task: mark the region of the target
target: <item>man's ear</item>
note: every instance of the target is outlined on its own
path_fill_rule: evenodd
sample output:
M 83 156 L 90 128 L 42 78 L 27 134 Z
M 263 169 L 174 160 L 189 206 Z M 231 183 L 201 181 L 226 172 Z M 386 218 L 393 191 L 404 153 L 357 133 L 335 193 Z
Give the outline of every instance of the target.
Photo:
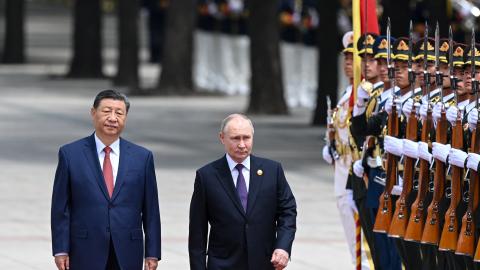
M 95 116 L 96 110 L 93 106 L 90 111 L 90 114 L 92 118 Z
M 219 132 L 219 139 L 222 144 L 224 144 L 224 133 L 223 132 Z

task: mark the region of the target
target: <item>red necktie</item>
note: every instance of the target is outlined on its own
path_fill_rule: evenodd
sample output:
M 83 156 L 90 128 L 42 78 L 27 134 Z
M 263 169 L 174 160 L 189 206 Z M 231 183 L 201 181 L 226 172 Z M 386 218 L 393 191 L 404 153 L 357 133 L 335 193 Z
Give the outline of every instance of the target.
M 112 197 L 114 185 L 113 180 L 113 172 L 111 163 L 110 158 L 110 153 L 112 149 L 108 146 L 104 147 L 105 156 L 103 164 L 103 173 L 105 181 L 106 186 L 110 197 Z

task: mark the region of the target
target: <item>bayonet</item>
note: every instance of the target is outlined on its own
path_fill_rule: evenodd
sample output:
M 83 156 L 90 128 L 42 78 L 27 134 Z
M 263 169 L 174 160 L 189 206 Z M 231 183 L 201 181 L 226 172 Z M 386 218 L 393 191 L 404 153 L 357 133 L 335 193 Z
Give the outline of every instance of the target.
M 390 19 L 388 16 L 387 25 L 387 31 L 386 29 L 387 35 L 387 60 L 388 72 L 388 76 L 392 86 L 392 92 L 393 100 L 395 101 L 396 96 L 395 95 L 395 71 L 394 67 L 392 63 L 391 54 L 391 26 Z
M 440 92 L 440 102 L 443 102 L 443 75 L 440 69 L 439 65 L 440 65 L 439 55 L 440 37 L 438 20 L 436 24 L 435 35 L 435 79 L 436 87 L 439 88 Z
M 454 93 L 455 99 L 455 104 L 458 104 L 457 86 L 457 79 L 454 73 L 453 53 L 453 39 L 452 28 L 450 24 L 449 29 L 449 60 L 448 58 L 449 66 L 450 80 L 451 88 Z
M 430 75 L 428 71 L 428 65 L 427 61 L 428 57 L 428 23 L 426 20 L 425 24 L 425 28 L 423 44 L 424 49 L 423 53 L 424 69 L 424 80 L 425 90 L 427 93 L 427 100 L 428 108 L 430 108 Z
M 409 34 L 408 47 L 409 47 L 408 52 L 408 77 L 410 85 L 411 92 L 412 94 L 412 98 L 414 97 L 415 81 L 415 72 L 413 71 L 412 64 L 413 58 L 412 60 L 413 54 L 412 50 L 413 44 L 413 31 L 412 20 L 410 20 Z
M 471 66 L 472 86 L 471 84 L 472 90 L 472 94 L 475 94 L 475 106 L 478 110 L 478 87 L 476 77 L 476 72 L 475 57 L 476 53 L 475 40 L 475 31 L 473 26 L 472 28 L 471 47 L 470 51 L 471 57 Z

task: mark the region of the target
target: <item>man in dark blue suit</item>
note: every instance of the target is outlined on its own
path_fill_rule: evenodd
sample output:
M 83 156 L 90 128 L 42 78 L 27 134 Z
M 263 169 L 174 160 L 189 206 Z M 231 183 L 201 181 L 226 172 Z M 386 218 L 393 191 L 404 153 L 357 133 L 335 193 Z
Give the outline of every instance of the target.
M 281 165 L 277 162 L 251 155 L 254 129 L 251 121 L 245 115 L 233 114 L 223 120 L 219 136 L 222 143 L 225 147 L 226 155 L 219 159 L 197 170 L 190 209 L 189 244 L 190 270 L 219 270 L 223 269 L 236 270 L 249 270 L 282 269 L 286 267 L 289 259 L 296 230 L 296 202 L 284 175 Z M 208 234 L 208 225 L 211 226 Z
M 161 257 L 160 220 L 157 187 L 152 153 L 148 150 L 123 139 L 120 135 L 125 125 L 130 104 L 125 95 L 113 90 L 104 90 L 96 96 L 91 112 L 95 132 L 90 136 L 61 147 L 59 151 L 59 160 L 53 190 L 51 213 L 52 247 L 57 269 L 86 270 L 141 270 L 145 251 L 145 269 L 155 270 Z M 145 233 L 145 242 L 142 240 Z

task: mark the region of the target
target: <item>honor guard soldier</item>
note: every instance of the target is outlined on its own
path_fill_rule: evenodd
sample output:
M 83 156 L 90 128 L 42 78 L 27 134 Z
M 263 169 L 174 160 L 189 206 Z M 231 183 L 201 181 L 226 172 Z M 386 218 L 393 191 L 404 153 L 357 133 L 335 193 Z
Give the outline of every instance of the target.
M 335 109 L 328 108 L 332 119 L 327 119 L 332 125 L 328 128 L 334 130 L 326 130 L 330 133 L 327 137 L 327 144 L 323 149 L 323 158 L 328 163 L 334 165 L 334 190 L 341 221 L 351 256 L 352 263 L 356 263 L 356 231 L 354 213 L 358 213 L 361 216 L 365 215 L 364 199 L 365 195 L 365 184 L 361 180 L 353 186 L 346 187 L 349 176 L 351 171 L 352 161 L 359 159 L 359 154 L 355 142 L 350 133 L 349 126 L 350 117 L 349 112 L 349 101 L 352 90 L 353 72 L 353 32 L 350 31 L 345 34 L 343 40 L 344 48 L 343 52 L 344 58 L 343 68 L 346 76 L 349 80 L 350 84 L 343 93 L 339 100 Z M 362 269 L 371 269 L 366 254 L 363 248 L 361 260 Z M 373 234 L 369 234 L 365 233 L 368 242 L 373 244 Z M 370 226 L 371 229 L 372 224 L 367 221 L 363 226 Z M 363 219 L 360 217 L 361 224 Z M 334 138 L 332 141 L 328 138 Z
M 452 126 L 452 136 L 455 136 L 455 129 L 458 128 L 458 133 L 461 138 L 461 143 L 454 147 L 454 138 L 452 138 L 451 147 L 448 154 L 448 159 L 452 167 L 461 172 L 461 177 L 458 184 L 460 191 L 460 196 L 455 214 L 458 222 L 458 242 L 456 248 L 448 251 L 455 252 L 456 255 L 449 255 L 454 258 L 453 262 L 457 266 L 466 267 L 466 269 L 474 269 L 473 254 L 473 249 L 469 251 L 468 250 L 465 238 L 469 236 L 475 238 L 470 242 L 471 249 L 477 240 L 478 232 L 475 231 L 468 233 L 464 231 L 464 227 L 474 228 L 464 216 L 469 216 L 469 219 L 477 222 L 474 217 L 475 209 L 472 209 L 473 198 L 478 196 L 478 178 L 471 173 L 470 174 L 464 169 L 474 168 L 472 172 L 476 175 L 477 167 L 471 165 L 475 163 L 475 152 L 478 152 L 478 147 L 471 139 L 472 131 L 475 131 L 477 124 L 472 121 L 471 125 L 467 124 L 467 119 L 471 118 L 471 116 L 478 115 L 477 109 L 478 105 L 476 92 L 473 87 L 472 72 L 476 70 L 480 65 L 480 54 L 478 51 L 479 47 L 476 44 L 472 53 L 472 46 L 467 46 L 464 55 L 464 85 L 465 91 L 459 91 L 458 100 L 459 98 L 458 106 L 450 108 L 447 113 L 447 117 Z M 467 152 L 471 152 L 472 160 L 467 159 Z M 455 184 L 454 179 L 452 179 L 452 189 Z M 478 81 L 478 74 L 475 79 Z M 470 93 L 471 98 L 467 99 Z
M 415 86 L 414 82 L 409 80 L 409 67 L 412 68 L 413 54 L 413 41 L 403 37 L 396 40 L 393 46 L 395 74 L 395 84 L 399 89 L 396 100 L 390 95 L 386 103 L 385 110 L 390 116 L 393 106 L 396 106 L 400 119 L 400 131 L 397 137 L 386 135 L 384 138 L 384 144 L 385 152 L 395 155 L 398 160 L 403 160 L 403 164 L 399 164 L 397 183 L 392 190 L 392 194 L 399 196 L 397 204 L 388 235 L 393 238 L 403 263 L 406 269 L 420 269 L 422 265 L 420 250 L 418 244 L 403 240 L 405 232 L 405 221 L 402 226 L 401 220 L 395 220 L 399 217 L 408 220 L 409 214 L 407 210 L 413 202 L 416 194 L 411 189 L 413 177 L 412 172 L 416 158 L 406 156 L 402 159 L 400 158 L 404 155 L 403 146 L 403 138 L 405 138 L 405 128 L 413 129 L 407 123 L 407 118 L 411 121 L 410 125 L 415 125 L 412 138 L 410 134 L 409 139 L 417 140 L 418 135 L 416 131 L 417 121 L 415 116 L 406 115 L 401 115 L 401 107 L 407 100 L 418 96 L 420 91 L 415 92 Z M 408 180 L 408 184 L 403 182 Z M 406 176 L 405 172 L 409 173 Z
M 357 89 L 357 100 L 354 106 L 350 129 L 352 134 L 356 136 L 368 136 L 366 142 L 363 147 L 362 159 L 355 162 L 353 168 L 356 175 L 362 178 L 365 173 L 368 177 L 368 184 L 366 205 L 371 214 L 373 224 L 379 205 L 379 199 L 380 195 L 384 190 L 386 176 L 382 161 L 383 147 L 383 136 L 382 131 L 386 125 L 387 115 L 383 108 L 385 103 L 381 98 L 383 91 L 384 83 L 380 80 L 378 66 L 373 53 L 373 46 L 376 36 L 375 34 L 366 34 L 361 36 L 357 42 L 358 53 L 362 58 L 362 74 L 365 79 Z M 374 249 L 380 259 L 380 269 L 401 269 L 401 262 L 392 239 L 389 239 L 386 234 L 380 233 L 374 233 L 375 241 Z

